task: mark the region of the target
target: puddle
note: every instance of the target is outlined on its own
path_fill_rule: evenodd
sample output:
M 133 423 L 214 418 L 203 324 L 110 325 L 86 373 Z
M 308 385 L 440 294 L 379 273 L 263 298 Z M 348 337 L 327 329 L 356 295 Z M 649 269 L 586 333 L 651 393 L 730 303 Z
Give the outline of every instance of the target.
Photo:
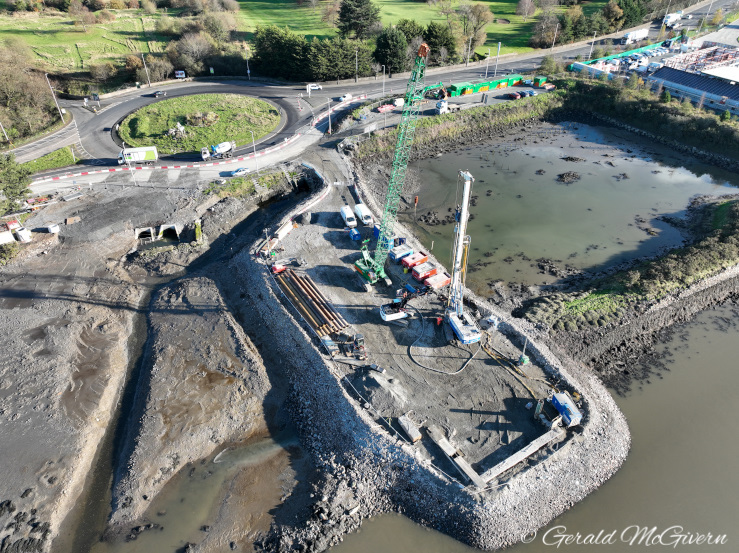
M 90 553 L 174 553 L 189 543 L 199 543 L 207 536 L 203 528 L 213 525 L 226 488 L 229 502 L 229 526 L 233 526 L 242 545 L 249 545 L 254 532 L 267 529 L 271 520 L 270 511 L 279 505 L 283 492 L 281 475 L 289 471 L 288 449 L 293 451 L 300 446 L 296 435 L 282 435 L 276 440 L 262 437 L 243 446 L 225 449 L 207 461 L 185 466 L 154 500 L 145 515 L 146 519 L 160 527 L 142 532 L 134 541 L 100 542 L 93 545 Z

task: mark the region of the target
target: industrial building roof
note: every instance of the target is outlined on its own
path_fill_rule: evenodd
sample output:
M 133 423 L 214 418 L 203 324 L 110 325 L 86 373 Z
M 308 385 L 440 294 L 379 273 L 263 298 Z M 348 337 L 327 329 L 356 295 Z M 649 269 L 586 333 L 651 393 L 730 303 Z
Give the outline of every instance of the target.
M 718 96 L 725 96 L 734 100 L 739 101 L 739 85 L 730 85 L 730 83 L 720 79 L 703 76 L 667 67 L 663 67 L 656 71 L 650 78 L 650 80 L 659 80 L 674 83 L 686 87 Z
M 726 81 L 730 81 L 739 82 L 739 66 L 723 66 L 702 71 L 702 74 L 722 79 Z

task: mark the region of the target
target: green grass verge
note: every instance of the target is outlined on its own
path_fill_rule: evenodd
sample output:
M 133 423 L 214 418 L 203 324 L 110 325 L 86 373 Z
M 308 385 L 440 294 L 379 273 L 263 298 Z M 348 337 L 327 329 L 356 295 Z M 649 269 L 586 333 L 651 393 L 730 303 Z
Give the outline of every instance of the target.
M 179 98 L 157 102 L 141 109 L 125 118 L 118 133 L 127 146 L 134 147 L 156 145 L 162 153 L 199 152 L 202 147 L 226 141 L 234 141 L 239 145 L 252 142 L 252 130 L 256 140 L 275 129 L 280 121 L 280 116 L 276 108 L 263 101 L 248 97 L 232 94 L 206 94 Z M 209 126 L 195 126 L 188 122 L 188 117 L 198 113 L 205 114 L 212 113 L 217 116 L 217 120 Z M 176 139 L 166 135 L 168 130 L 175 127 L 178 122 L 186 128 L 187 137 Z
M 262 189 L 269 189 L 285 182 L 285 175 L 281 172 L 274 172 L 265 174 L 242 177 L 229 178 L 225 185 L 219 186 L 214 184 L 209 188 L 204 191 L 204 195 L 215 194 L 222 198 L 230 197 L 241 198 L 246 198 L 256 194 L 256 189 L 255 182 Z
M 3 266 L 10 262 L 20 251 L 20 246 L 16 243 L 6 244 L 0 245 L 0 266 Z
M 70 147 L 64 147 L 45 155 L 35 160 L 23 163 L 22 165 L 30 169 L 32 173 L 37 173 L 42 171 L 75 165 L 76 161 L 73 155 Z

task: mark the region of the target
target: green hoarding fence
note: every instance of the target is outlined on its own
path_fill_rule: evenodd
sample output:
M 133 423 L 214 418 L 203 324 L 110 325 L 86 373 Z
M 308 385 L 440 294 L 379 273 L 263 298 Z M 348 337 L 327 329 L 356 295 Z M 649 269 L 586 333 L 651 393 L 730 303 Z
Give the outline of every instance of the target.
M 496 89 L 505 88 L 519 84 L 523 81 L 523 76 L 519 74 L 512 74 L 498 79 L 477 83 L 464 82 L 451 84 L 447 89 L 451 97 L 457 97 L 476 93 L 480 93 Z

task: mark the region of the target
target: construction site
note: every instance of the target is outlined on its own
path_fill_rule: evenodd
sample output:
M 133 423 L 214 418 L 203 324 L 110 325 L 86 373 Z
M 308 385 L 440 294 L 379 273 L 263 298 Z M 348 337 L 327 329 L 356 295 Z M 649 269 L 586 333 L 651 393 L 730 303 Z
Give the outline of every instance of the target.
M 603 388 L 572 361 L 558 359 L 542 344 L 531 341 L 534 329 L 508 317 L 464 287 L 471 237 L 467 233 L 474 176 L 460 167 L 456 184 L 459 202 L 454 214 L 452 251 L 437 254 L 452 261 L 447 268 L 396 221 L 423 90 L 425 52 L 422 44 L 407 90 L 388 187 L 383 198 L 372 197 L 352 171 L 349 159 L 335 152 L 322 156 L 320 170 L 310 165 L 324 185 L 313 197 L 265 231 L 267 236 L 254 245 L 251 256 L 241 255 L 232 261 L 245 295 L 250 296 L 266 331 L 281 337 L 278 345 L 286 363 L 295 366 L 291 376 L 300 407 L 300 419 L 308 423 L 306 446 L 325 462 L 327 481 L 306 527 L 276 527 L 262 545 L 274 551 L 309 543 L 317 550 L 336 543 L 364 517 L 389 509 L 397 510 L 479 548 L 490 549 L 508 545 L 545 523 L 599 485 L 617 469 L 628 451 L 629 438 L 625 423 Z M 502 505 L 526 509 L 526 517 L 508 517 Z M 267 289 L 269 297 L 251 291 Z

